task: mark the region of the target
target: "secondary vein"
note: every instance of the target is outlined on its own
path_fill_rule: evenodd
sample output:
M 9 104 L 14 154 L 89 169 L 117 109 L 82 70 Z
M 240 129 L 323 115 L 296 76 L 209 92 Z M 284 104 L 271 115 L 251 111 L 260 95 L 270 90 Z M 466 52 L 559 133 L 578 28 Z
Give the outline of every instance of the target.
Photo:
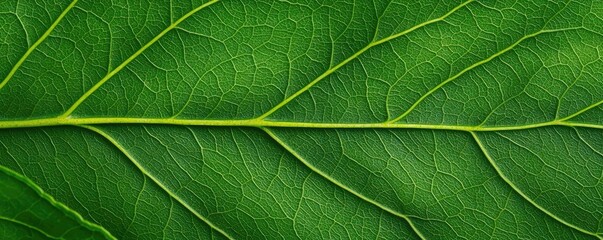
M 224 236 L 229 239 L 234 239 L 230 235 L 207 219 L 194 209 L 185 201 L 178 196 L 168 188 L 160 181 L 156 178 L 145 168 L 129 153 L 124 146 L 123 146 L 115 139 L 110 135 L 97 127 L 85 125 L 81 125 L 80 127 L 90 130 L 100 135 L 106 139 L 112 144 L 121 152 L 141 171 L 143 175 L 151 180 L 171 197 L 184 207 L 194 215 L 201 220 L 207 224 L 213 229 L 220 233 Z
M 25 53 L 13 67 L 8 74 L 3 80 L 0 84 L 0 89 L 2 89 L 12 78 L 19 68 L 25 61 L 32 52 L 44 41 L 61 21 L 67 14 L 75 5 L 79 0 L 73 0 L 63 11 L 58 17 L 37 41 L 31 46 L 28 49 Z
M 10 222 L 19 225 L 23 226 L 30 229 L 43 235 L 49 239 L 64 239 L 62 238 L 53 236 L 43 230 L 31 225 L 21 221 L 19 221 L 15 219 L 9 218 L 2 216 L 0 216 L 0 220 Z
M 498 166 L 494 160 L 490 155 L 485 146 L 475 132 L 471 132 L 472 136 L 487 160 L 493 167 L 496 172 L 503 180 L 506 183 L 517 193 L 525 200 L 538 209 L 555 220 L 569 227 L 589 235 L 594 236 L 600 239 L 603 239 L 602 237 L 594 233 L 588 231 L 564 220 L 558 217 L 541 206 L 534 201 L 516 186 L 502 171 Z
M 355 53 L 343 61 L 331 68 L 326 71 L 301 89 L 296 92 L 288 97 L 284 100 L 257 118 L 259 120 L 264 119 L 303 93 L 307 91 L 316 84 L 331 74 L 351 61 L 355 59 L 371 48 L 384 43 L 400 37 L 405 35 L 427 25 L 438 22 L 443 20 L 450 15 L 471 2 L 475 0 L 469 0 L 454 8 L 445 14 L 440 17 L 423 22 L 408 29 L 398 33 L 390 36 L 370 43 L 366 46 Z
M 473 69 L 491 61 L 501 55 L 513 49 L 522 42 L 528 39 L 533 38 L 541 34 L 546 33 L 550 33 L 570 30 L 583 29 L 580 27 L 575 28 L 570 28 L 547 30 L 543 30 L 530 34 L 526 35 L 504 49 L 495 53 L 489 57 L 485 59 L 475 63 L 459 72 L 453 76 L 443 81 L 427 92 L 421 96 L 418 100 L 413 103 L 413 105 L 403 113 L 397 117 L 387 122 L 391 123 L 396 122 L 402 119 L 412 112 L 423 100 L 445 85 L 453 81 L 463 75 L 467 72 Z
M 160 39 L 166 34 L 178 26 L 182 22 L 197 12 L 219 1 L 220 0 L 212 0 L 192 10 L 171 24 L 156 36 L 123 62 L 113 70 L 106 75 L 92 87 L 87 91 L 68 109 L 59 117 L 67 117 L 77 109 L 77 107 L 106 82 L 128 65 L 132 61 Z
M 288 152 L 301 162 L 311 170 L 335 185 L 340 188 L 369 203 L 387 212 L 403 219 L 408 223 L 418 236 L 422 239 L 426 239 L 420 231 L 416 227 L 407 215 L 403 214 L 367 197 L 356 191 L 350 188 L 344 184 L 333 178 L 314 166 L 306 160 L 298 153 L 291 147 L 277 136 L 274 132 L 267 128 L 262 128 L 270 137 Z
M 101 226 L 94 223 L 90 222 L 82 217 L 79 213 L 73 210 L 62 203 L 58 201 L 52 196 L 47 193 L 40 187 L 30 179 L 23 175 L 18 173 L 11 169 L 4 166 L 0 165 L 0 171 L 10 176 L 23 183 L 29 187 L 43 199 L 64 213 L 70 216 L 84 227 L 90 230 L 95 231 L 99 233 L 108 239 L 116 239 L 111 233 Z M 0 216 L 0 219 L 10 221 L 26 226 L 43 234 L 51 238 L 55 238 L 44 231 L 28 224 L 14 219 L 10 219 L 2 216 Z M 55 237 L 58 239 L 59 237 Z

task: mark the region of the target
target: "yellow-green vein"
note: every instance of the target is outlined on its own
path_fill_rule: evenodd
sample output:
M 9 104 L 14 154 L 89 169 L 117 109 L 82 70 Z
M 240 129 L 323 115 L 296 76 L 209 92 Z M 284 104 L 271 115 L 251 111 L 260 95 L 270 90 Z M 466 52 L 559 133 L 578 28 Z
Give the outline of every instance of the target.
M 172 191 L 168 188 L 160 181 L 156 178 L 133 157 L 126 148 L 110 135 L 97 127 L 85 125 L 80 125 L 80 127 L 90 130 L 100 135 L 107 140 L 112 144 L 120 151 L 140 170 L 143 175 L 151 180 L 171 197 L 193 214 L 208 225 L 214 230 L 220 233 L 224 236 L 229 239 L 233 239 L 230 235 L 207 219 L 194 209 L 185 201 L 178 196 Z
M 338 187 L 371 204 L 387 212 L 403 219 L 407 222 L 416 234 L 422 239 L 426 239 L 420 231 L 416 227 L 409 217 L 378 202 L 369 198 L 354 190 L 350 188 L 344 184 L 333 178 L 314 166 L 303 158 L 299 153 L 282 140 L 268 128 L 260 128 L 263 130 L 276 142 L 280 145 L 287 151 L 311 170 L 327 180 L 334 184 Z
M 490 155 L 485 146 L 481 141 L 475 132 L 471 132 L 471 134 L 487 160 L 492 165 L 494 169 L 504 182 L 505 182 L 517 193 L 524 199 L 532 205 L 555 220 L 565 225 L 581 232 L 598 238 L 603 239 L 602 237 L 594 233 L 588 231 L 570 223 L 558 217 L 541 206 L 534 201 L 522 191 L 509 179 L 507 177 L 498 166 L 494 160 Z
M 114 69 L 107 74 L 99 81 L 92 87 L 87 91 L 69 108 L 60 116 L 64 118 L 69 116 L 72 112 L 76 110 L 78 106 L 105 83 L 124 68 L 137 57 L 143 53 L 144 51 L 155 43 L 170 31 L 178 26 L 182 22 L 197 12 L 219 1 L 220 0 L 212 0 L 192 10 L 184 15 L 176 21 L 171 24 L 132 55 Z
M 32 52 L 46 39 L 59 23 L 75 5 L 79 0 L 73 0 L 63 11 L 51 25 L 43 35 L 32 45 L 28 49 L 22 57 L 18 61 L 13 67 L 8 74 L 3 80 L 0 84 L 0 90 L 4 87 L 17 71 L 19 68 L 25 61 Z
M 583 27 L 578 27 L 574 28 L 568 28 L 548 30 L 541 30 L 537 32 L 530 34 L 526 35 L 507 47 L 495 53 L 489 57 L 473 64 L 470 66 L 464 69 L 455 75 L 443 81 L 439 84 L 434 87 L 424 94 L 416 101 L 403 113 L 397 117 L 391 120 L 386 121 L 389 123 L 393 123 L 398 121 L 402 119 L 412 112 L 423 100 L 445 85 L 453 81 L 467 72 L 477 67 L 489 62 L 499 56 L 513 49 L 522 42 L 526 40 L 537 36 L 544 33 L 549 33 L 572 30 L 581 29 Z
M 603 125 L 587 123 L 552 121 L 522 125 L 490 127 L 486 126 L 446 125 L 428 124 L 402 123 L 340 123 L 284 122 L 252 119 L 232 120 L 179 119 L 165 118 L 140 118 L 118 117 L 102 117 L 96 118 L 92 118 L 54 118 L 23 120 L 18 120 L 0 121 L 0 129 L 37 127 L 48 126 L 70 125 L 74 126 L 87 125 L 114 124 L 157 124 L 170 125 L 193 126 L 228 126 L 235 127 L 239 126 L 252 127 L 272 127 L 295 128 L 375 128 L 398 129 L 422 129 L 443 130 L 466 131 L 502 131 L 519 130 L 551 126 L 557 126 L 580 127 L 598 129 L 603 129 Z
M 13 219 L 2 216 L 0 216 L 0 220 L 12 223 L 23 226 L 30 229 L 43 235 L 49 239 L 64 239 L 62 238 L 52 236 L 41 229 L 38 228 L 29 224 Z
M 440 17 L 426 21 L 420 24 L 414 26 L 408 29 L 380 40 L 374 41 L 370 43 L 366 46 L 335 66 L 330 68 L 322 74 L 298 91 L 291 95 L 257 118 L 259 120 L 264 119 L 300 95 L 308 90 L 316 84 L 337 70 L 356 58 L 361 55 L 368 50 L 373 47 L 403 36 L 420 28 L 433 23 L 438 22 L 443 20 L 450 15 L 474 0 L 469 0 L 454 8 L 445 14 Z
M 59 210 L 73 218 L 74 220 L 89 230 L 94 231 L 99 233 L 108 239 L 116 239 L 113 235 L 101 226 L 93 223 L 86 220 L 77 212 L 71 209 L 67 206 L 60 202 L 56 200 L 52 196 L 48 194 L 40 187 L 34 182 L 30 179 L 4 166 L 0 165 L 0 170 L 9 176 L 23 183 L 29 187 L 35 192 L 43 199 L 48 202 L 53 206 L 59 209 Z M 40 229 L 36 228 L 25 223 L 19 222 L 15 220 L 13 222 L 21 224 L 27 226 L 44 234 L 45 235 L 50 236 Z
M 559 121 L 566 121 L 570 120 L 575 117 L 583 113 L 600 105 L 603 104 L 603 100 L 600 101 L 595 103 L 594 103 L 578 111 L 573 114 L 572 114 L 560 119 Z

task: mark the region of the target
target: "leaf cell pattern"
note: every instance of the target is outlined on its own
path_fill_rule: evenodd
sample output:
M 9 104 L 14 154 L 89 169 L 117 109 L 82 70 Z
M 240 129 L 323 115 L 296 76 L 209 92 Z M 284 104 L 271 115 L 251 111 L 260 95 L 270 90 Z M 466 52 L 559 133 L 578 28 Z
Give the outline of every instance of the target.
M 93 239 L 200 239 L 313 238 L 429 239 L 603 239 L 603 1 L 500 0 L 436 1 L 341 1 L 279 0 L 143 1 L 36 0 L 0 3 L 0 51 L 0 138 L 0 235 L 10 238 Z

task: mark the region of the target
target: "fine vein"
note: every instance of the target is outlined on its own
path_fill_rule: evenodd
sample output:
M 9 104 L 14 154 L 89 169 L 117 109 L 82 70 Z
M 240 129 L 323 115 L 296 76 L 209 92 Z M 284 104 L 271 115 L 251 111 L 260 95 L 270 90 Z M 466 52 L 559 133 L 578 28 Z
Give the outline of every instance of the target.
M 258 120 L 264 119 L 300 95 L 308 90 L 316 84 L 337 70 L 356 58 L 361 55 L 368 50 L 373 47 L 403 36 L 420 28 L 443 20 L 450 15 L 474 0 L 469 0 L 458 6 L 454 8 L 450 11 L 442 16 L 434 19 L 429 20 L 398 33 L 390 36 L 370 43 L 366 46 L 346 59 L 335 66 L 329 69 L 312 81 L 301 89 L 294 93 L 278 104 L 257 118 Z
M 479 138 L 475 132 L 471 132 L 471 134 L 487 160 L 492 165 L 494 169 L 501 178 L 505 182 L 517 193 L 525 200 L 535 207 L 555 220 L 565 225 L 581 232 L 589 235 L 594 236 L 602 240 L 603 238 L 594 233 L 588 231 L 570 223 L 558 217 L 541 206 L 534 201 L 529 197 L 522 191 L 503 173 L 494 160 L 490 155 L 485 146 Z
M 28 49 L 25 53 L 13 67 L 8 74 L 0 84 L 0 90 L 4 87 L 17 71 L 19 68 L 25 61 L 32 52 L 46 39 L 59 23 L 65 16 L 75 5 L 79 0 L 73 0 L 64 10 L 41 37 L 31 46 Z
M 115 139 L 107 133 L 97 127 L 85 125 L 81 125 L 80 127 L 90 130 L 100 135 L 109 141 L 129 159 L 143 174 L 145 176 L 149 178 L 170 196 L 198 218 L 204 222 L 208 225 L 213 229 L 220 233 L 224 236 L 229 239 L 233 239 L 231 236 L 207 219 L 194 209 L 185 201 L 164 185 L 161 181 L 156 178 L 134 158 L 124 146 L 123 146 Z
M 415 226 L 409 217 L 378 202 L 369 198 L 354 190 L 348 187 L 344 184 L 333 178 L 316 167 L 307 161 L 298 153 L 291 147 L 277 136 L 271 130 L 267 128 L 262 128 L 272 139 L 280 145 L 287 151 L 301 162 L 311 170 L 332 183 L 350 193 L 354 195 L 362 200 L 367 202 L 389 213 L 406 220 L 416 234 L 422 239 L 426 239 L 423 235 Z
M 197 12 L 219 1 L 220 0 L 212 0 L 192 10 L 171 24 L 161 32 L 132 55 L 113 70 L 106 75 L 91 88 L 86 92 L 67 110 L 60 116 L 64 118 L 69 116 L 72 112 L 76 110 L 78 106 L 105 83 L 124 68 L 137 57 L 143 53 L 147 49 L 155 43 L 160 39 L 166 34 L 176 27 L 182 22 Z

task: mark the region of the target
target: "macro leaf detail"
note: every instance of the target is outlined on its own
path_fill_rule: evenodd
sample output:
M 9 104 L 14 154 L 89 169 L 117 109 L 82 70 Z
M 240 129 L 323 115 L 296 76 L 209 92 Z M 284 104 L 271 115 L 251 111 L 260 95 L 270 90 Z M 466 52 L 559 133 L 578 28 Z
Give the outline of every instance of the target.
M 0 4 L 0 49 L 4 53 L 0 60 L 0 183 L 0 236 L 15 238 L 88 239 L 258 239 L 334 239 L 603 239 L 603 1 L 504 0 L 424 1 L 193 0 L 189 1 L 89 0 L 42 0 L 38 1 L 8 1 Z

